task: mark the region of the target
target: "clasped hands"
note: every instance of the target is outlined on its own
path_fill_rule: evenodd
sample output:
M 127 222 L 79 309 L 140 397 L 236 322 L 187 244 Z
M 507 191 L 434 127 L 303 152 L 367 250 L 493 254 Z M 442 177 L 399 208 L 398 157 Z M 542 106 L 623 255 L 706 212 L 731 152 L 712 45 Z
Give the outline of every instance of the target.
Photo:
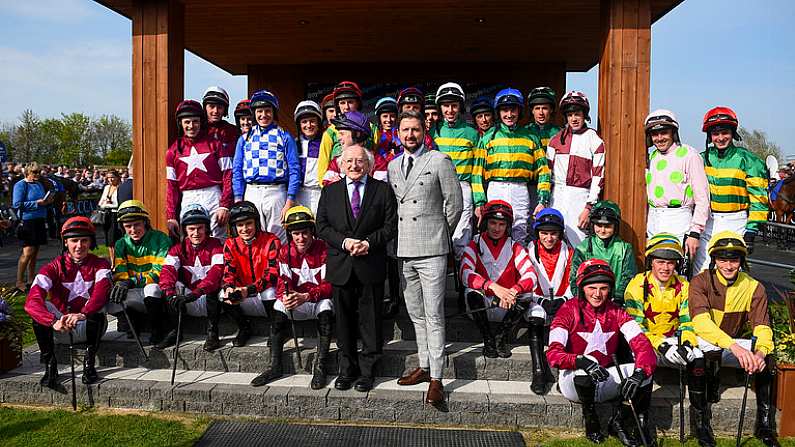
M 287 310 L 289 311 L 299 307 L 303 304 L 308 301 L 309 297 L 308 293 L 293 292 L 286 293 L 283 298 L 282 303 Z
M 85 315 L 81 313 L 72 313 L 63 315 L 58 319 L 55 322 L 52 327 L 55 331 L 62 332 L 68 332 L 76 328 L 78 322 L 86 319 Z
M 515 289 L 511 288 L 506 288 L 500 285 L 493 281 L 488 287 L 500 300 L 499 307 L 503 309 L 509 309 L 515 305 L 518 293 Z
M 344 242 L 344 247 L 347 252 L 352 256 L 363 256 L 369 254 L 369 242 L 365 240 L 359 240 L 350 238 L 346 238 Z

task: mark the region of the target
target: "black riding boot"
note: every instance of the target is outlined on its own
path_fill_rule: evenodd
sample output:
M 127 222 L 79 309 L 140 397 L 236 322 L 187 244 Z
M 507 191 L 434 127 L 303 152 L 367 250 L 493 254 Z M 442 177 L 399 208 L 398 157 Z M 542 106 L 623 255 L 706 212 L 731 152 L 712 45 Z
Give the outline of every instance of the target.
M 707 381 L 707 401 L 710 403 L 717 403 L 721 400 L 720 391 L 720 370 L 721 366 L 720 355 L 718 355 L 717 360 L 706 360 L 706 370 L 705 370 Z
M 91 384 L 96 383 L 99 379 L 95 366 L 95 358 L 103 335 L 107 327 L 106 317 L 104 313 L 99 313 L 87 317 L 86 322 L 87 349 L 83 364 L 83 374 L 81 379 L 84 384 Z
M 318 343 L 317 354 L 313 368 L 313 376 L 310 385 L 312 389 L 317 390 L 324 388 L 327 383 L 329 350 L 334 318 L 334 314 L 330 311 L 323 311 L 318 316 L 317 328 L 318 332 Z
M 646 441 L 648 446 L 652 447 L 656 445 L 656 433 L 651 424 L 649 412 L 651 402 L 652 388 L 652 383 L 638 389 L 632 400 L 634 408 L 637 413 L 641 429 L 641 433 L 637 433 L 637 441 L 639 445 L 643 445 L 641 435 Z
M 251 385 L 256 387 L 265 385 L 281 377 L 283 369 L 282 362 L 283 344 L 287 338 L 289 322 L 287 316 L 278 311 L 272 313 L 271 331 L 270 340 L 271 338 L 270 356 L 270 367 L 251 381 Z
M 40 380 L 41 386 L 56 389 L 58 381 L 58 365 L 54 350 L 53 328 L 41 325 L 34 321 L 32 324 L 34 332 L 40 351 L 40 362 L 45 365 L 44 375 Z
M 474 321 L 483 338 L 483 356 L 489 358 L 497 358 L 498 356 L 494 337 L 491 331 L 486 310 L 477 312 L 471 314 Z M 480 308 L 484 308 L 483 296 L 479 293 L 475 292 L 471 292 L 466 296 L 470 309 L 473 310 Z
M 547 374 L 549 367 L 544 352 L 544 327 L 545 319 L 535 317 L 531 317 L 529 331 L 529 345 L 533 366 L 533 371 L 532 382 L 530 387 L 533 392 L 538 395 L 542 395 L 546 392 L 547 384 Z
M 586 438 L 591 442 L 599 444 L 605 442 L 605 437 L 601 432 L 600 422 L 595 407 L 595 394 L 596 388 L 589 376 L 576 376 L 573 381 L 575 389 L 582 406 L 582 411 L 585 429 Z
M 225 311 L 236 324 L 238 327 L 238 331 L 232 343 L 233 347 L 240 347 L 245 346 L 251 335 L 250 322 L 243 313 L 239 305 L 232 305 L 224 304 L 223 306 Z M 274 319 L 274 315 L 280 312 L 269 312 Z
M 705 447 L 715 447 L 716 443 L 711 425 L 711 409 L 707 399 L 707 387 L 706 364 L 704 358 L 696 359 L 692 364 L 688 366 L 688 383 L 690 403 L 693 410 L 693 422 L 692 431 L 700 446 Z
M 513 308 L 508 310 L 499 326 L 497 338 L 497 352 L 499 357 L 504 358 L 510 358 L 512 355 L 511 346 L 513 335 L 513 331 L 516 325 L 522 317 L 521 313 Z
M 217 294 L 208 294 L 206 297 L 206 308 L 208 321 L 207 334 L 207 338 L 202 348 L 209 353 L 221 347 L 219 336 L 219 323 L 222 304 Z
M 180 341 L 185 337 L 182 333 L 178 334 L 177 332 L 178 320 L 179 316 L 178 314 L 179 310 L 168 304 L 166 311 L 167 318 L 165 318 L 162 327 L 165 332 L 167 330 L 166 335 L 162 338 L 160 342 L 153 347 L 158 350 L 163 350 L 169 347 L 176 345 L 178 336 Z M 186 312 L 184 308 L 182 310 L 184 319 Z
M 155 347 L 163 341 L 170 328 L 170 322 L 164 299 L 155 297 L 145 297 L 144 301 L 147 311 L 151 328 L 149 343 Z
M 636 438 L 633 433 L 634 420 L 629 406 L 624 404 L 620 399 L 613 402 L 614 407 L 613 414 L 608 423 L 608 427 L 609 433 L 617 438 L 624 446 L 631 447 L 637 447 L 643 445 Z
M 757 407 L 757 413 L 754 434 L 762 443 L 769 447 L 780 447 L 777 437 L 775 423 L 776 409 L 773 404 L 773 384 L 774 374 L 772 370 L 774 363 L 767 358 L 765 369 L 754 376 Z

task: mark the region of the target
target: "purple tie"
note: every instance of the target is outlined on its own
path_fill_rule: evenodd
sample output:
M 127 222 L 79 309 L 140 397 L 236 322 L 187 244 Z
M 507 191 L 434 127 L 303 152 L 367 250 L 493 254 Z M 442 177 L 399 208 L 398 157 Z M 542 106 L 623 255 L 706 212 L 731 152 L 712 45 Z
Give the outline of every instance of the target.
M 359 187 L 361 183 L 360 181 L 354 181 L 353 184 L 354 187 L 351 199 L 351 208 L 354 219 L 358 219 L 361 210 L 360 205 L 361 200 L 360 196 Z

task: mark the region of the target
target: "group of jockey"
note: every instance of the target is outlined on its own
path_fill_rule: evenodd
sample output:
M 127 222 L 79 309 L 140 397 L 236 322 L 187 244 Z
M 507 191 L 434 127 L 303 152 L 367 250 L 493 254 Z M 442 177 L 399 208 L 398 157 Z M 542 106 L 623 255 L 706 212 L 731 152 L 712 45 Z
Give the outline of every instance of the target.
M 687 369 L 691 405 L 699 410 L 694 429 L 700 445 L 715 446 L 708 405 L 718 400 L 719 366 L 739 367 L 756 376 L 757 435 L 767 445 L 776 445 L 770 357 L 773 345 L 764 287 L 748 275 L 746 262 L 767 207 L 765 165 L 739 143 L 737 114 L 725 107 L 712 108 L 702 120 L 708 148 L 702 153 L 680 142 L 676 117 L 668 110 L 655 110 L 644 121 L 650 151 L 646 175 L 649 209 L 644 271 L 638 273 L 634 248 L 620 237 L 621 210 L 615 202 L 600 199 L 604 180 L 605 144 L 589 125 L 590 104 L 584 93 L 571 91 L 558 102 L 551 87 L 534 88 L 527 97 L 514 88 L 503 89 L 491 100 L 479 98 L 471 103 L 472 127 L 465 118 L 466 94 L 458 83 L 446 82 L 431 96 L 411 87 L 376 102 L 374 125 L 362 111 L 362 89 L 352 81 L 341 81 L 320 105 L 308 99 L 300 102 L 292 115 L 300 136 L 296 138 L 278 124 L 280 105 L 275 93 L 262 89 L 234 108 L 235 126 L 225 121 L 230 100 L 223 88 L 209 87 L 201 101 L 183 100 L 175 111 L 179 136 L 166 152 L 168 235 L 151 227 L 148 209 L 137 199 L 120 204 L 117 218 L 126 235 L 116 243 L 114 265 L 89 253 L 96 234 L 88 218 L 74 217 L 63 225 L 64 253 L 40 270 L 26 302 L 46 368 L 41 384 L 53 387 L 58 375 L 53 343 L 68 333 L 88 345 L 82 381 L 93 384 L 98 378 L 93 360 L 106 326 L 105 314 L 149 315 L 152 345 L 161 350 L 177 343 L 176 319 L 180 312 L 207 318 L 206 351 L 220 348 L 218 320 L 223 309 L 239 327 L 232 346 L 245 346 L 251 334 L 249 317 L 267 317 L 271 319 L 270 364 L 251 384 L 258 387 L 282 376 L 282 347 L 288 336 L 290 320 L 316 319 L 319 344 L 311 385 L 315 390 L 326 386 L 334 312 L 331 286 L 325 279 L 326 243 L 316 238 L 314 217 L 322 187 L 342 178 L 336 161 L 344 148 L 356 143 L 370 150 L 373 178 L 386 179 L 386 164 L 403 150 L 394 125 L 399 114 L 411 110 L 426 114 L 425 147 L 450 156 L 464 197 L 464 211 L 452 236 L 452 251 L 457 262 L 466 310 L 483 336 L 483 356 L 510 358 L 516 325 L 528 321 L 533 393 L 544 394 L 555 379 L 550 367 L 558 369 L 558 386 L 566 399 L 582 403 L 587 439 L 604 442 L 595 408 L 597 402 L 616 401 L 608 429 L 626 446 L 654 438 L 649 422 L 652 377 L 657 365 Z M 394 312 L 400 292 L 394 248 L 386 268 Z M 632 401 L 640 419 L 640 430 L 631 430 L 624 401 Z M 738 338 L 748 322 L 757 340 L 752 352 L 749 340 Z M 566 120 L 563 129 L 551 123 L 557 108 Z M 142 319 L 134 317 L 130 337 Z M 525 112 L 531 117 L 529 125 L 522 125 Z M 692 263 L 692 280 L 684 267 Z M 499 323 L 495 335 L 489 321 Z

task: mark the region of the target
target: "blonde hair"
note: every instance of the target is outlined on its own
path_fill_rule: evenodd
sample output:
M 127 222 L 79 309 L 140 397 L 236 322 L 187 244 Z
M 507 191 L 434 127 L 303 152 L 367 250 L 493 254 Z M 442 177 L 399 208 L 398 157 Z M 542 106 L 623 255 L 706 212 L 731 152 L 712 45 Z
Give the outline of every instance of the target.
M 34 161 L 25 166 L 24 171 L 25 176 L 32 174 L 35 174 L 40 173 L 41 169 L 37 162 Z

